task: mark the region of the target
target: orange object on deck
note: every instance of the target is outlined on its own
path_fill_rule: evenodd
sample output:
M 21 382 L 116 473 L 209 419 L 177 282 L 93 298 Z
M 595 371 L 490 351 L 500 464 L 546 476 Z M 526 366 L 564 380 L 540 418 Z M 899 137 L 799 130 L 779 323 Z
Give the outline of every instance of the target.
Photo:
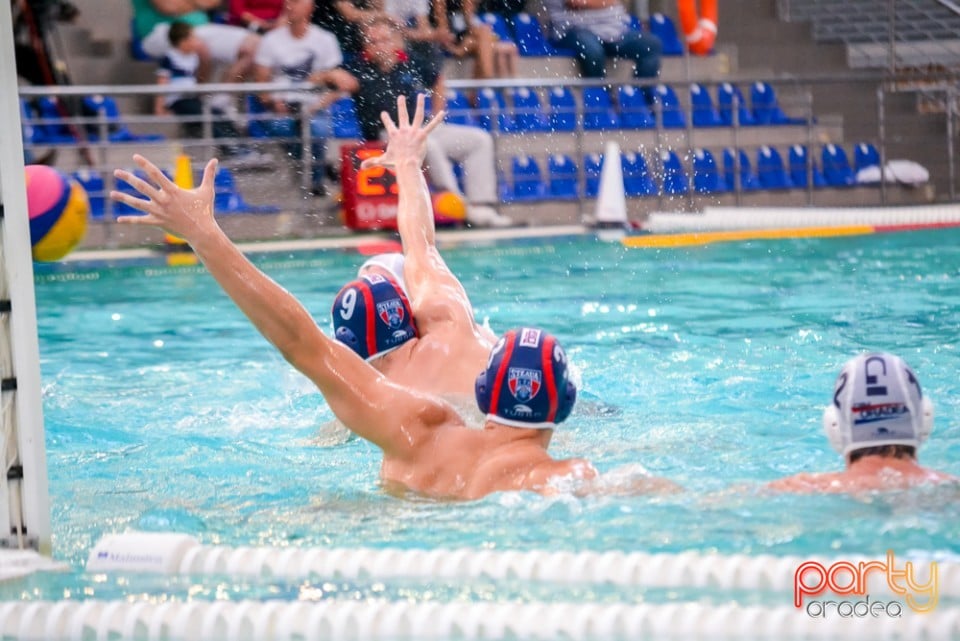
M 693 55 L 706 55 L 711 52 L 715 43 L 717 33 L 718 15 L 717 0 L 678 0 L 678 13 L 680 24 L 685 36 L 688 49 Z

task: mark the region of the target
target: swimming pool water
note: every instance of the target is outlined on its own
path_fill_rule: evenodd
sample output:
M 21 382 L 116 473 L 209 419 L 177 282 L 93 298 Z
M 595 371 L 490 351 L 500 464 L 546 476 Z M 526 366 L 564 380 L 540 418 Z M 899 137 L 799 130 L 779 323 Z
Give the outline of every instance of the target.
M 74 570 L 0 586 L 0 598 L 113 598 L 140 595 L 303 598 L 319 593 L 349 598 L 540 598 L 540 591 L 576 600 L 683 598 L 649 591 L 563 587 L 424 583 L 288 585 L 167 577 L 103 578 L 82 571 L 88 552 L 101 535 L 128 530 L 187 532 L 205 543 L 235 545 L 588 550 L 814 555 L 907 553 L 945 557 L 958 552 L 960 506 L 951 487 L 872 497 L 769 495 L 759 485 L 795 472 L 836 470 L 842 464 L 821 433 L 820 416 L 842 362 L 862 350 L 895 350 L 912 365 L 938 410 L 933 436 L 920 453 L 921 463 L 960 475 L 956 336 L 960 319 L 960 231 L 937 231 L 831 239 L 722 244 L 682 249 L 631 249 L 586 237 L 490 244 L 447 244 L 442 252 L 471 295 L 477 316 L 499 331 L 521 324 L 540 324 L 560 337 L 581 380 L 580 404 L 550 445 L 555 457 L 586 457 L 609 478 L 629 477 L 640 466 L 683 485 L 687 492 L 672 496 L 545 497 L 503 493 L 470 504 L 394 499 L 378 489 L 379 451 L 331 425 L 332 416 L 313 386 L 283 361 L 199 267 L 173 268 L 157 264 L 37 266 L 36 285 L 55 558 L 68 562 Z M 296 295 L 329 332 L 329 307 L 335 293 L 362 260 L 351 251 L 256 255 L 258 265 Z

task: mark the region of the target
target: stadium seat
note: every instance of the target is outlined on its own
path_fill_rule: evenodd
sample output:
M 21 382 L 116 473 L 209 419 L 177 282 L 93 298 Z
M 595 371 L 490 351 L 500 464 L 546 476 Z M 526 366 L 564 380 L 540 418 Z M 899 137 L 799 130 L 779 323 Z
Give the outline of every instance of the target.
M 806 147 L 800 144 L 796 144 L 791 146 L 788 156 L 789 175 L 795 187 L 804 188 L 808 187 L 808 155 Z M 826 186 L 825 178 L 817 165 L 814 161 L 810 168 L 812 171 L 813 187 L 818 188 Z
M 737 121 L 740 126 L 750 126 L 756 124 L 740 89 L 733 84 L 724 82 L 718 88 L 718 95 L 719 113 L 722 123 L 726 126 L 733 126 L 734 122 L 734 103 L 736 100 L 737 108 L 736 113 Z
M 649 24 L 650 32 L 658 37 L 662 41 L 662 55 L 683 55 L 684 51 L 684 47 L 680 39 L 675 25 L 671 18 L 661 13 L 655 13 L 651 15 Z
M 496 130 L 502 133 L 510 133 L 516 131 L 515 125 L 511 116 L 507 111 L 505 99 L 500 91 L 487 87 L 480 91 L 477 98 L 477 122 L 479 126 L 488 131 L 494 131 L 494 123 L 496 123 Z
M 769 83 L 757 81 L 751 85 L 751 102 L 753 121 L 758 125 L 782 125 L 805 124 L 806 120 L 788 117 L 781 108 L 773 88 Z
M 614 108 L 609 94 L 605 87 L 584 87 L 583 92 L 584 124 L 584 130 L 607 130 L 619 128 L 620 123 L 619 118 Z
M 548 159 L 548 189 L 550 197 L 558 199 L 577 199 L 579 192 L 579 174 L 576 162 L 567 155 L 555 154 Z
M 692 122 L 695 127 L 712 127 L 723 126 L 723 122 L 707 89 L 698 83 L 693 83 L 690 87 L 690 91 L 692 110 Z
M 620 110 L 620 126 L 625 129 L 648 129 L 656 126 L 655 120 L 649 108 L 643 91 L 633 85 L 623 85 L 618 88 L 618 98 Z
M 90 215 L 92 219 L 101 219 L 105 216 L 106 192 L 104 180 L 100 172 L 85 168 L 76 171 L 70 176 L 74 179 L 83 187 L 87 194 L 90 207 Z
M 345 96 L 338 99 L 330 105 L 329 113 L 333 130 L 333 134 L 334 138 L 348 139 L 361 138 L 361 131 L 357 116 L 356 106 L 352 97 Z
M 727 192 L 729 188 L 720 172 L 713 154 L 709 150 L 697 148 L 694 152 L 692 167 L 694 191 L 698 193 L 714 193 Z
M 593 153 L 585 156 L 584 163 L 585 185 L 585 197 L 592 198 L 597 197 L 599 190 L 603 159 L 602 154 Z
M 670 86 L 663 84 L 658 84 L 655 89 L 654 94 L 654 101 L 661 111 L 663 128 L 682 128 L 686 127 L 686 120 L 683 108 L 675 91 Z
M 794 186 L 788 175 L 781 156 L 777 150 L 767 145 L 762 145 L 757 152 L 757 177 L 762 188 L 767 189 L 788 189 Z
M 35 142 L 41 142 L 50 144 L 65 143 L 76 143 L 78 139 L 66 122 L 60 111 L 60 103 L 56 97 L 43 96 L 38 98 L 36 102 L 36 114 L 40 121 L 34 124 L 34 130 Z
M 214 207 L 217 214 L 252 213 L 273 213 L 279 211 L 279 207 L 251 205 L 244 200 L 240 192 L 233 174 L 229 169 L 221 166 L 218 170 L 214 180 Z
M 514 42 L 514 38 L 506 19 L 501 15 L 491 12 L 485 12 L 478 16 L 482 22 L 490 26 L 494 33 L 500 41 Z
M 550 123 L 542 107 L 538 94 L 525 86 L 511 90 L 514 114 L 513 121 L 517 132 L 530 132 L 549 131 Z
M 846 153 L 842 147 L 832 144 L 823 145 L 821 156 L 824 177 L 828 186 L 839 187 L 850 186 L 855 183 L 855 178 Z
M 854 171 L 858 172 L 865 168 L 872 166 L 880 167 L 880 155 L 875 145 L 868 142 L 861 142 L 856 145 L 854 149 Z
M 550 91 L 549 97 L 550 111 L 549 117 L 550 123 L 550 129 L 555 132 L 567 132 L 574 131 L 576 127 L 577 115 L 577 108 L 575 98 L 569 87 L 553 87 Z
M 672 150 L 663 150 L 660 157 L 663 171 L 663 190 L 665 194 L 672 195 L 685 195 L 689 193 L 689 185 L 686 172 L 678 155 Z
M 245 99 L 248 118 L 248 136 L 255 138 L 269 138 L 273 137 L 284 138 L 291 138 L 296 136 L 296 128 L 294 120 L 288 117 L 276 118 L 273 113 L 267 110 L 256 95 L 248 94 Z M 273 127 L 272 131 L 267 127 Z
M 621 155 L 621 160 L 625 194 L 632 197 L 637 196 L 643 196 L 656 195 L 657 190 L 645 159 L 642 154 L 634 152 L 626 152 Z
M 154 134 L 135 134 L 122 122 L 120 113 L 116 101 L 111 97 L 98 95 L 84 97 L 82 101 L 84 115 L 90 117 L 103 118 L 107 125 L 109 142 L 124 142 L 157 141 L 165 139 L 164 135 Z M 101 128 L 99 123 L 88 123 L 86 127 L 87 138 L 91 141 L 96 141 L 100 139 Z
M 528 13 L 519 13 L 511 20 L 520 56 L 550 56 L 555 55 L 556 51 L 546 38 L 542 26 L 536 17 Z
M 540 168 L 536 160 L 532 155 L 514 157 L 511 162 L 512 188 L 509 193 L 508 201 L 525 201 L 543 199 L 547 193 Z
M 473 113 L 473 109 L 465 93 L 456 89 L 448 89 L 445 93 L 447 115 L 446 113 L 445 122 L 456 124 L 471 126 L 478 126 Z
M 734 149 L 728 147 L 724 149 L 723 153 L 724 167 L 724 181 L 731 190 L 736 190 L 735 171 L 735 164 L 739 164 L 739 187 L 741 191 L 750 191 L 757 190 L 761 188 L 760 184 L 756 175 L 752 169 L 752 165 L 746 152 L 741 148 L 736 156 Z

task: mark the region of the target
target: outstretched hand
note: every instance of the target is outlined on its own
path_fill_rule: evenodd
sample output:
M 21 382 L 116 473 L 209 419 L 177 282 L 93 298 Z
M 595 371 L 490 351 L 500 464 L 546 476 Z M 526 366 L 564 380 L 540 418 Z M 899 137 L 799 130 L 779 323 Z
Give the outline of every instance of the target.
M 120 216 L 116 221 L 123 223 L 155 225 L 190 242 L 199 233 L 216 225 L 214 218 L 214 180 L 218 164 L 217 159 L 211 159 L 206 165 L 200 186 L 194 189 L 185 189 L 175 184 L 157 167 L 143 156 L 136 154 L 132 157 L 152 183 L 142 179 L 125 170 L 117 169 L 114 173 L 115 177 L 128 183 L 148 199 L 146 200 L 118 191 L 110 191 L 111 199 L 128 205 L 147 214 L 142 216 Z
M 411 123 L 407 110 L 406 97 L 400 96 L 397 100 L 397 124 L 386 111 L 380 113 L 388 136 L 387 148 L 384 154 L 364 160 L 361 167 L 365 169 L 372 167 L 394 167 L 403 160 L 412 159 L 421 164 L 426 154 L 426 142 L 429 135 L 443 120 L 445 111 L 438 112 L 425 126 L 425 94 L 418 94 L 415 112 Z

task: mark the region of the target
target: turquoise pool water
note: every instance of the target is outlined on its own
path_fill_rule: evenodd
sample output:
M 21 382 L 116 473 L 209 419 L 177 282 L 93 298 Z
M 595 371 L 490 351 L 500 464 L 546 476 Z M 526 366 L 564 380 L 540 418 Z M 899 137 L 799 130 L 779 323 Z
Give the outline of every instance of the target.
M 379 452 L 330 425 L 332 415 L 311 384 L 288 366 L 255 331 L 201 268 L 171 268 L 155 264 L 37 268 L 36 284 L 55 557 L 69 563 L 74 571 L 0 585 L 0 597 L 41 599 L 158 596 L 303 598 L 313 590 L 346 598 L 574 598 L 579 600 L 685 598 L 682 591 L 640 594 L 641 590 L 505 585 L 350 584 L 290 585 L 170 577 L 97 578 L 82 571 L 89 550 L 102 535 L 130 529 L 185 532 L 213 545 L 467 547 L 502 549 L 681 551 L 787 555 L 904 554 L 953 558 L 960 544 L 960 506 L 955 491 L 931 490 L 865 498 L 771 495 L 758 491 L 761 483 L 803 470 L 837 470 L 841 463 L 821 432 L 820 416 L 842 362 L 863 349 L 896 351 L 912 365 L 938 410 L 934 433 L 919 457 L 927 465 L 960 475 L 960 434 L 957 329 L 960 325 L 960 231 L 937 231 L 833 239 L 738 243 L 669 250 L 630 249 L 584 237 L 479 245 L 447 245 L 443 253 L 472 296 L 477 316 L 499 331 L 518 324 L 542 324 L 560 337 L 581 379 L 581 403 L 550 446 L 556 457 L 585 456 L 612 479 L 635 473 L 638 464 L 687 488 L 680 495 L 587 498 L 498 495 L 463 504 L 397 500 L 378 488 Z M 258 255 L 255 262 L 303 301 L 327 330 L 331 298 L 361 261 L 353 251 Z

